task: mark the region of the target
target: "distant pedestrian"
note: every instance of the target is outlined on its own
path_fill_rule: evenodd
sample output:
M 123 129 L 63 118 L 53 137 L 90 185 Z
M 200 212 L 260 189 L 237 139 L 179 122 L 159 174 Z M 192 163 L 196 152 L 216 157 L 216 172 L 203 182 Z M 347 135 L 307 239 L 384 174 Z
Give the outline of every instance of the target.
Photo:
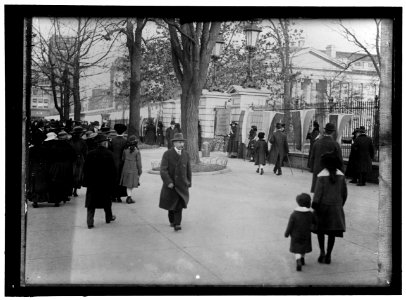
M 127 196 L 126 203 L 129 204 L 135 203 L 131 196 L 134 189 L 137 188 L 140 184 L 139 180 L 142 172 L 141 154 L 137 147 L 138 142 L 135 135 L 131 135 L 128 139 L 127 143 L 123 151 L 122 157 L 123 165 L 122 173 L 121 174 L 120 185 L 127 187 Z
M 359 133 L 359 128 L 356 128 L 353 132 L 352 134 L 353 136 L 349 143 L 351 143 L 350 153 L 349 156 L 347 166 L 345 172 L 345 176 L 348 177 L 352 178 L 352 180 L 348 182 L 353 183 L 358 183 L 358 175 L 355 168 L 356 160 L 356 155 L 354 145 L 355 139 L 358 137 Z
M 88 150 L 86 142 L 81 138 L 83 132 L 83 128 L 80 126 L 75 126 L 72 131 L 72 138 L 70 142 L 75 151 L 76 155 L 76 159 L 73 164 L 73 196 L 78 197 L 77 190 L 81 188 L 83 180 L 83 168 L 84 162 L 86 158 Z
M 372 171 L 372 160 L 374 157 L 375 150 L 374 149 L 372 138 L 366 135 L 366 131 L 364 126 L 360 126 L 359 133 L 358 137 L 354 140 L 355 159 L 355 163 L 354 165 L 355 171 L 358 176 L 359 181 L 357 185 L 360 186 L 365 186 L 367 174 Z
M 265 134 L 264 132 L 259 132 L 258 135 L 258 141 L 255 142 L 254 147 L 254 151 L 255 163 L 258 167 L 256 171 L 258 173 L 261 175 L 265 174 L 263 169 L 266 164 L 266 160 L 268 155 L 268 145 L 266 141 L 264 140 Z
M 171 121 L 170 125 L 171 126 L 166 129 L 166 136 L 168 150 L 172 148 L 172 144 L 171 140 L 173 139 L 175 132 L 175 121 Z
M 98 134 L 94 141 L 99 145 L 96 149 L 89 152 L 84 165 L 84 183 L 83 185 L 87 187 L 85 207 L 87 208 L 87 224 L 89 229 L 94 228 L 94 220 L 95 210 L 98 208 L 103 208 L 105 212 L 105 220 L 107 224 L 116 219 L 112 212 L 112 196 L 113 196 L 116 183 L 116 171 L 112 152 L 107 149 L 108 145 L 108 140 L 106 136 L 102 134 Z
M 257 126 L 253 125 L 252 124 L 249 134 L 247 148 L 247 158 L 248 158 L 250 162 L 254 162 L 254 151 L 256 139 L 257 133 Z
M 276 123 L 276 131 L 272 135 L 269 140 L 271 144 L 270 157 L 270 163 L 273 163 L 275 165 L 273 171 L 277 175 L 282 175 L 281 166 L 282 168 L 282 163 L 286 156 L 288 155 L 289 151 L 286 134 L 283 132 L 283 128 L 281 123 Z
M 339 162 L 338 169 L 342 170 L 343 163 L 341 147 L 333 138 L 332 136 L 335 131 L 335 125 L 331 123 L 327 123 L 324 129 L 324 133 L 313 145 L 311 154 L 310 163 L 311 170 L 313 174 L 311 188 L 311 192 L 313 193 L 315 188 L 316 180 L 319 173 L 323 168 L 321 164 L 321 157 L 323 153 L 330 152 L 335 152 L 338 158 Z
M 160 121 L 158 121 L 157 132 L 157 143 L 159 147 L 164 146 L 164 142 L 163 127 L 163 123 Z
M 228 144 L 227 150 L 228 154 L 228 157 L 232 158 L 236 158 L 238 154 L 238 126 L 237 122 L 233 121 L 230 125 L 229 139 Z
M 110 144 L 113 155 L 115 165 L 117 174 L 116 179 L 117 177 L 115 192 L 112 201 L 115 202 L 122 202 L 121 198 L 127 195 L 125 187 L 121 186 L 120 183 L 121 175 L 124 162 L 122 159 L 123 152 L 125 147 L 127 143 L 127 139 L 124 137 L 124 133 L 127 129 L 127 126 L 123 124 L 115 124 L 113 129 L 117 132 L 117 136 L 113 137 Z
M 310 195 L 303 193 L 296 197 L 296 201 L 299 206 L 294 209 L 290 216 L 289 221 L 285 233 L 285 237 L 291 237 L 290 252 L 295 253 L 296 265 L 296 270 L 301 272 L 303 264 L 305 266 L 305 254 L 312 252 L 311 233 L 311 226 L 314 221 L 314 217 L 311 211 L 310 212 L 311 199 Z
M 320 132 L 319 125 L 317 121 L 314 121 L 313 124 L 313 130 L 307 134 L 306 139 L 310 140 L 309 154 L 308 157 L 308 163 L 307 165 L 309 169 L 310 167 L 310 160 L 312 148 L 315 141 L 319 138 Z
M 144 140 L 145 144 L 152 145 L 154 145 L 156 141 L 156 128 L 155 126 L 152 118 L 149 118 L 145 130 L 145 135 Z
M 314 231 L 317 235 L 320 251 L 321 252 L 317 262 L 331 264 L 331 255 L 334 245 L 336 237 L 343 237 L 343 233 L 346 229 L 345 218 L 343 207 L 347 198 L 347 188 L 344 174 L 340 171 L 339 167 L 341 163 L 335 151 L 324 153 L 321 157 L 321 162 L 322 170 L 317 175 L 317 180 L 315 186 L 315 191 L 312 204 L 317 221 L 317 225 Z M 325 235 L 328 235 L 327 250 L 326 254 L 324 246 Z
M 160 197 L 159 207 L 168 211 L 168 215 L 170 226 L 174 228 L 175 231 L 181 230 L 182 210 L 186 208 L 189 201 L 189 189 L 192 183 L 192 175 L 190 157 L 184 148 L 185 139 L 183 139 L 182 133 L 176 133 L 172 141 L 174 147 L 164 153 L 162 158 L 160 174 L 163 182 Z

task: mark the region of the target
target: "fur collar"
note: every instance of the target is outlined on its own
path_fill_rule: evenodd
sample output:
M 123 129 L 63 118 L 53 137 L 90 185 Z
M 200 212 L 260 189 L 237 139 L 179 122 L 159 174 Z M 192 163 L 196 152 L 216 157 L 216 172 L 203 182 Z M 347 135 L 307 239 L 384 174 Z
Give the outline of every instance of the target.
M 329 173 L 327 169 L 323 169 L 317 176 L 318 177 L 329 176 Z M 343 176 L 344 175 L 338 168 L 336 171 L 336 175 L 341 175 Z
M 310 208 L 305 207 L 301 207 L 299 206 L 295 208 L 294 211 L 303 212 L 309 212 L 311 211 Z

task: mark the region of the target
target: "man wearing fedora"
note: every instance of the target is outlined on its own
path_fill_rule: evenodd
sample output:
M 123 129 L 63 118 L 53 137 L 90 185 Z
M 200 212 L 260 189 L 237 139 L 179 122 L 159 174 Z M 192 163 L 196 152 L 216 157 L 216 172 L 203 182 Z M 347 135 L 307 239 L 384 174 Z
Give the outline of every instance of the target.
M 283 159 L 288 155 L 289 151 L 286 134 L 283 132 L 283 128 L 284 128 L 281 123 L 277 123 L 276 126 L 276 130 L 272 135 L 269 140 L 271 144 L 270 157 L 270 163 L 273 163 L 275 165 L 273 171 L 276 175 L 282 175 L 281 168 Z
M 166 135 L 167 145 L 168 149 L 171 149 L 172 145 L 172 144 L 171 140 L 173 139 L 175 132 L 175 121 L 172 120 L 169 127 L 166 129 Z
M 168 211 L 168 215 L 170 226 L 174 228 L 175 231 L 181 230 L 182 210 L 187 207 L 189 200 L 189 189 L 191 186 L 192 175 L 190 157 L 184 148 L 184 144 L 185 140 L 182 133 L 176 133 L 171 141 L 173 145 L 173 147 L 165 152 L 162 157 L 160 174 L 163 182 L 163 184 L 160 195 L 159 207 Z
M 126 145 L 127 141 L 123 134 L 127 130 L 127 126 L 123 124 L 115 124 L 113 129 L 117 132 L 117 136 L 113 137 L 110 144 L 113 155 L 115 165 L 117 174 L 116 180 L 117 178 L 116 184 L 115 193 L 113 197 L 113 202 L 122 202 L 121 197 L 127 195 L 125 187 L 121 186 L 119 183 L 124 163 L 122 159 L 123 151 Z
M 365 186 L 366 182 L 366 177 L 368 173 L 372 171 L 372 160 L 374 157 L 375 152 L 373 144 L 372 138 L 366 135 L 366 131 L 364 126 L 360 126 L 359 130 L 359 134 L 354 142 L 354 149 L 355 153 L 354 168 L 358 178 L 358 186 Z
M 310 167 L 313 174 L 311 189 L 311 192 L 314 193 L 317 176 L 322 170 L 323 168 L 321 164 L 321 157 L 324 153 L 329 152 L 334 152 L 336 155 L 338 160 L 337 165 L 340 170 L 342 170 L 343 164 L 342 153 L 340 145 L 334 140 L 332 135 L 336 130 L 334 123 L 326 123 L 324 130 L 324 134 L 314 142 L 311 153 L 310 162 Z
M 112 152 L 107 149 L 108 145 L 108 139 L 104 134 L 100 134 L 95 137 L 95 141 L 98 145 L 96 149 L 89 152 L 84 165 L 84 178 L 83 185 L 87 187 L 85 206 L 87 209 L 87 224 L 89 229 L 94 228 L 94 217 L 96 208 L 103 208 L 105 212 L 105 222 L 109 223 L 117 218 L 112 213 L 112 204 L 111 200 L 116 186 L 116 175 L 117 175 Z

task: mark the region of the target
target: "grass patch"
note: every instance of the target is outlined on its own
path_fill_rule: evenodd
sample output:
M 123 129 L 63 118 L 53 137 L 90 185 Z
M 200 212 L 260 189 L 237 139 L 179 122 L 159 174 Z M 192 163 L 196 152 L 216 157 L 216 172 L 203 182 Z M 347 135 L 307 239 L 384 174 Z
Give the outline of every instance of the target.
M 193 173 L 202 172 L 212 172 L 222 170 L 226 168 L 227 167 L 222 165 L 216 164 L 207 164 L 202 163 L 198 164 L 192 164 L 191 168 Z M 154 171 L 160 171 L 160 167 L 158 167 L 151 169 Z

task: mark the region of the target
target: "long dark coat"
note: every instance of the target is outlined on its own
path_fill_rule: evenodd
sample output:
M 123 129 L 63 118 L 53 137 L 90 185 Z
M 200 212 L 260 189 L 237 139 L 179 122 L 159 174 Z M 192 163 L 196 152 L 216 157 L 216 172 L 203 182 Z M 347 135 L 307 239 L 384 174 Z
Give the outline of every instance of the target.
M 278 154 L 279 154 L 280 159 L 282 162 L 284 158 L 289 152 L 286 133 L 285 135 L 281 130 L 277 130 L 277 131 L 273 133 L 269 140 L 272 145 L 271 144 L 270 157 L 270 163 L 275 164 L 277 160 Z
M 310 168 L 310 160 L 312 148 L 316 139 L 320 132 L 319 129 L 315 128 L 314 128 L 311 133 L 308 133 L 306 137 L 306 139 L 309 139 L 310 141 L 309 153 L 307 166 Z
M 291 236 L 290 252 L 299 254 L 303 254 L 308 253 L 312 251 L 311 234 L 311 226 L 313 219 L 313 215 L 311 211 L 307 209 L 307 211 L 302 211 L 302 209 L 295 209 L 290 216 L 288 224 L 285 233 L 285 237 Z
M 354 166 L 356 172 L 361 173 L 367 173 L 372 171 L 372 160 L 374 156 L 374 148 L 373 143 L 371 138 L 365 134 L 361 134 L 355 139 L 354 144 L 355 155 Z
M 84 184 L 87 188 L 85 207 L 92 208 L 103 208 L 111 206 L 111 201 L 116 185 L 116 171 L 112 152 L 103 146 L 98 146 L 96 149 L 89 152 L 84 165 Z
M 232 156 L 237 156 L 238 152 L 238 130 L 237 126 L 231 126 L 230 136 L 229 138 L 227 150 L 228 154 L 229 154 Z
M 330 136 L 324 135 L 316 140 L 312 148 L 312 151 L 310 159 L 310 168 L 313 173 L 312 183 L 311 188 L 311 192 L 314 192 L 317 177 L 318 173 L 324 168 L 321 165 L 321 155 L 325 153 L 334 151 L 337 155 L 339 162 L 339 168 L 341 171 L 343 164 L 342 153 L 340 145 Z
M 189 154 L 183 149 L 181 155 L 177 154 L 176 150 L 173 148 L 164 153 L 162 158 L 160 174 L 163 182 L 160 197 L 159 207 L 168 210 L 173 210 L 176 208 L 179 201 L 184 202 L 182 207 L 186 208 L 189 201 L 189 188 L 191 187 L 192 179 L 192 174 Z M 174 184 L 174 188 L 171 190 L 168 186 L 169 182 Z
M 136 148 L 134 148 L 134 152 L 130 153 L 130 148 L 128 148 L 123 151 L 122 155 L 122 159 L 124 163 L 121 175 L 120 185 L 124 186 L 128 188 L 138 188 L 139 184 L 139 180 L 142 173 L 141 152 Z
M 122 159 L 122 155 L 127 141 L 123 136 L 117 136 L 113 138 L 112 138 L 110 146 L 113 153 L 113 156 L 115 167 L 117 171 L 117 177 L 115 178 L 120 178 L 124 162 Z
M 87 145 L 85 141 L 79 137 L 80 138 L 72 138 L 71 143 L 71 144 L 75 151 L 76 155 L 76 159 L 73 164 L 73 187 L 78 188 L 82 187 L 83 177 L 83 168 L 84 162 L 86 158 L 88 150 Z
M 156 136 L 156 128 L 154 124 L 148 124 L 146 128 L 146 132 L 145 134 L 144 141 L 146 144 L 153 145 L 155 144 Z
M 48 201 L 48 194 L 47 196 L 48 188 L 48 174 L 47 153 L 46 149 L 43 145 L 39 144 L 29 148 L 29 171 L 28 194 L 28 200 L 35 202 L 43 202 Z
M 260 165 L 258 164 L 265 165 L 266 163 L 266 159 L 268 155 L 268 145 L 266 141 L 262 139 L 260 139 L 255 143 L 254 147 L 255 159 L 255 165 Z
M 50 199 L 53 201 L 60 201 L 71 195 L 73 184 L 73 163 L 76 159 L 76 155 L 75 151 L 71 145 L 67 140 L 57 140 L 53 141 L 48 141 L 44 143 L 45 147 L 49 146 L 48 150 L 49 164 L 49 182 L 52 187 L 53 191 L 57 193 L 55 196 L 62 199 Z
M 332 234 L 341 238 L 346 229 L 345 218 L 343 207 L 347 198 L 347 187 L 344 174 L 339 170 L 336 171 L 336 182 L 331 184 L 329 177 L 329 172 L 324 168 L 317 176 L 317 180 L 315 190 L 315 192 L 312 203 L 312 208 L 314 209 L 317 220 L 317 228 L 315 232 L 318 233 Z
M 157 144 L 161 146 L 162 145 L 164 145 L 164 143 L 163 128 L 160 126 L 158 126 L 157 133 Z
M 172 147 L 172 142 L 171 140 L 173 139 L 175 132 L 175 128 L 173 129 L 170 127 L 169 126 L 166 130 L 166 137 L 168 150 L 169 149 L 173 148 Z

